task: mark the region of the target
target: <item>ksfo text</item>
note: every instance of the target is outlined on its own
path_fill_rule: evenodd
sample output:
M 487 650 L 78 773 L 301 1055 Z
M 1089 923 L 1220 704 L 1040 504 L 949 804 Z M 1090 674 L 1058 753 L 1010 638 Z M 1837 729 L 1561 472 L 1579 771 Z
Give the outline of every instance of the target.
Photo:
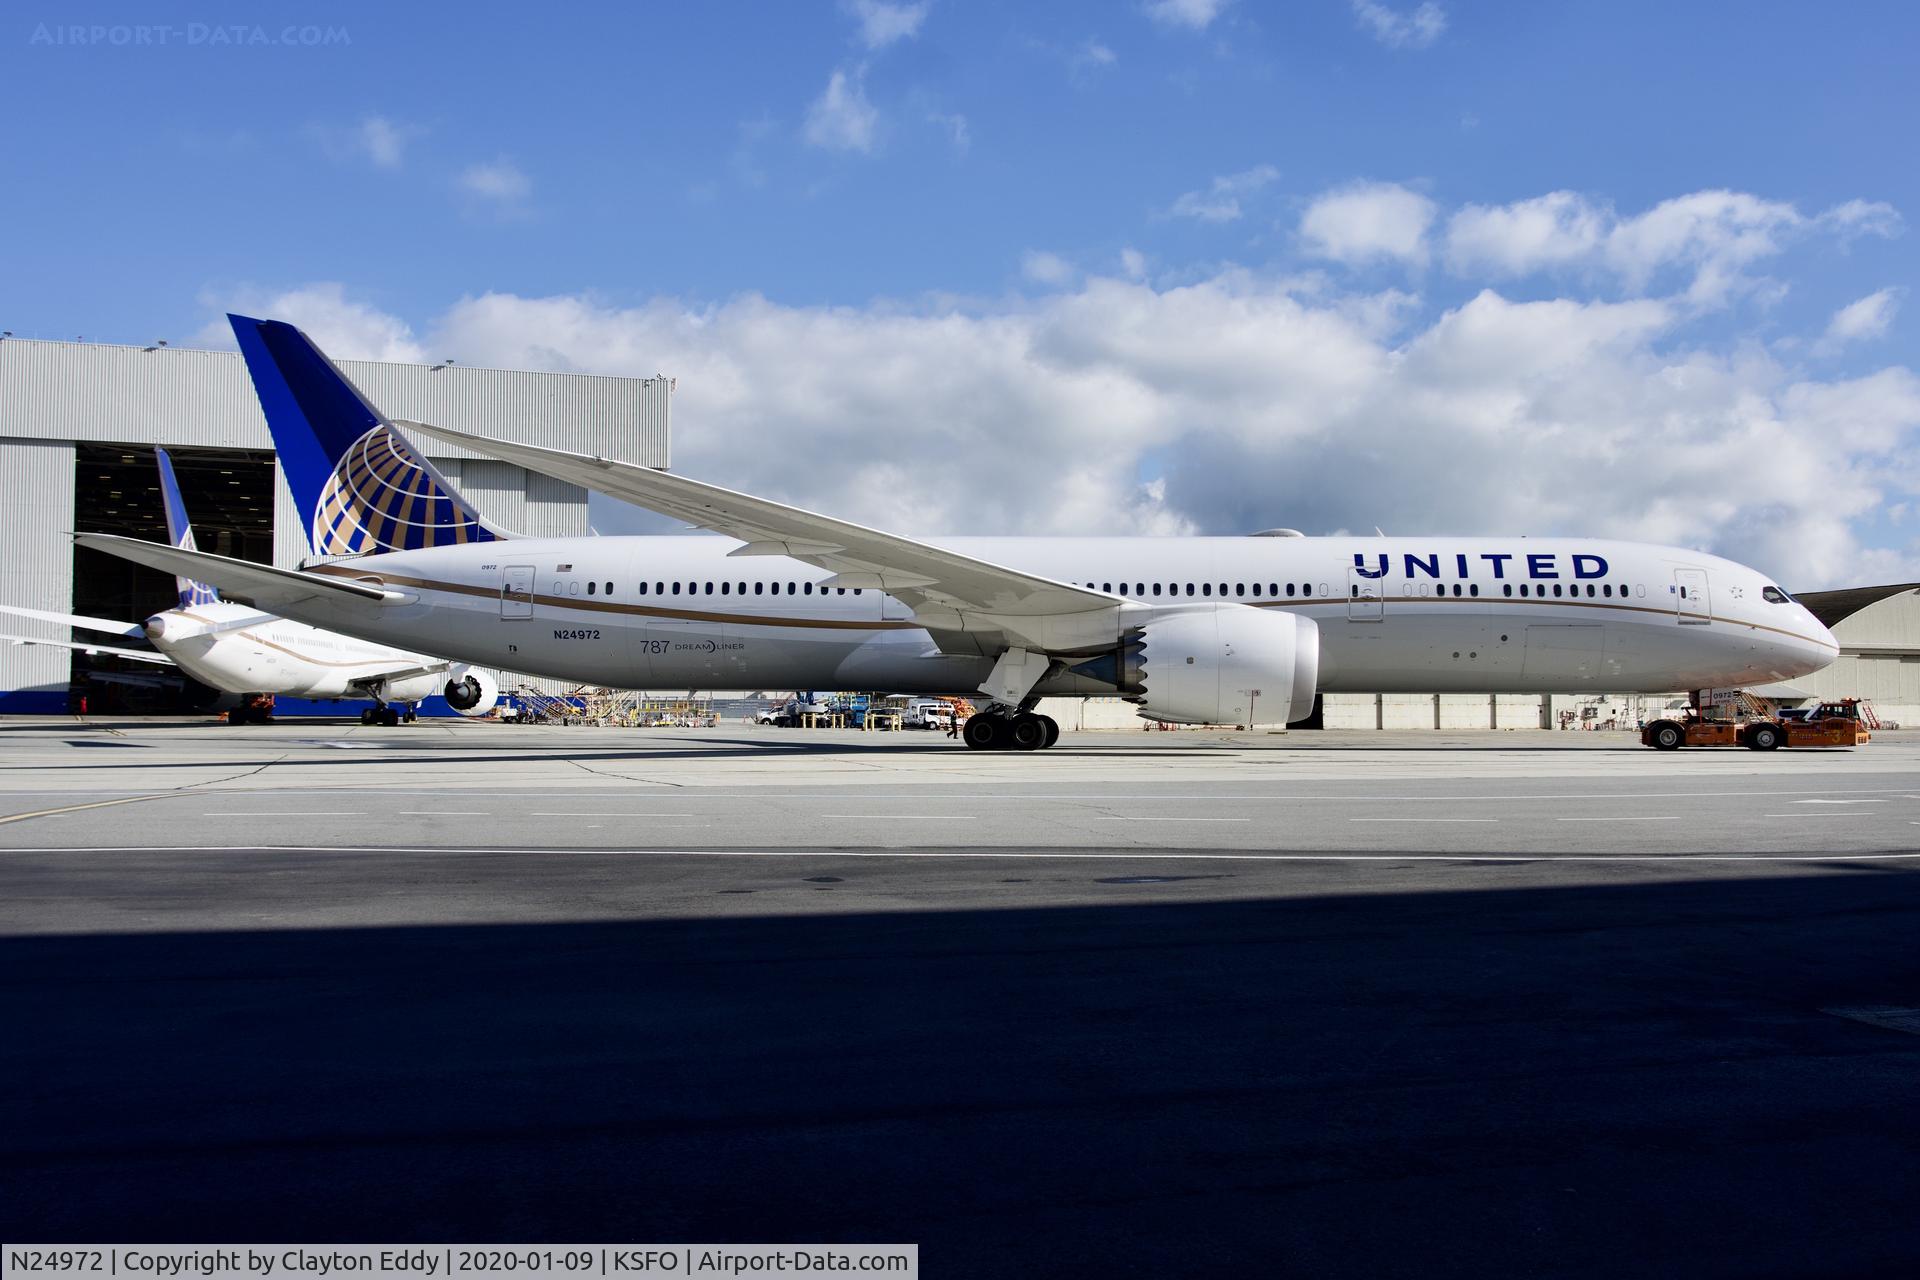
M 736 1254 L 719 1250 L 681 1251 L 655 1250 L 613 1250 L 606 1255 L 609 1272 L 656 1273 L 683 1272 L 694 1276 L 853 1271 L 857 1269 L 879 1271 L 906 1270 L 907 1258 L 866 1259 L 862 1261 L 838 1253 L 789 1250 Z

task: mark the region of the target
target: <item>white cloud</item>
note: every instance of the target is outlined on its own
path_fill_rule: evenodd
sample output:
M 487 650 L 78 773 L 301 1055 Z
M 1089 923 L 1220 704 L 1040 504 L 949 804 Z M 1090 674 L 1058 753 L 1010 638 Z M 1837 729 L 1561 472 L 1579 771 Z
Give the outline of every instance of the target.
M 1567 267 L 1611 273 L 1629 293 L 1646 292 L 1676 270 L 1690 273 L 1683 297 L 1697 308 L 1720 307 L 1742 294 L 1778 295 L 1779 284 L 1751 274 L 1753 265 L 1782 253 L 1796 238 L 1825 233 L 1846 242 L 1861 235 L 1889 236 L 1899 231 L 1900 217 L 1890 205 L 1853 200 L 1810 218 L 1788 203 L 1728 190 L 1703 190 L 1667 200 L 1642 213 L 1621 218 L 1611 206 L 1567 190 L 1499 206 L 1467 205 L 1453 215 L 1446 229 L 1446 259 L 1451 270 L 1463 275 L 1483 273 L 1500 279 Z
M 1446 29 L 1446 18 L 1443 9 L 1436 3 L 1423 3 L 1410 12 L 1403 13 L 1375 0 L 1351 0 L 1353 10 L 1362 27 L 1382 43 L 1395 48 L 1424 48 L 1430 46 Z
M 1446 236 L 1447 264 L 1460 275 L 1483 271 L 1498 278 L 1517 276 L 1590 258 L 1604 241 L 1611 212 L 1600 210 L 1575 192 L 1560 191 L 1503 206 L 1466 205 L 1449 220 Z
M 1274 182 L 1279 176 L 1278 170 L 1270 165 L 1263 164 L 1236 174 L 1215 177 L 1207 188 L 1184 193 L 1175 200 L 1169 211 L 1170 216 L 1192 218 L 1197 220 L 1216 223 L 1237 220 L 1244 214 L 1239 197 L 1255 192 Z
M 951 145 L 956 153 L 964 155 L 970 150 L 972 142 L 968 118 L 963 114 L 956 113 L 946 114 L 935 112 L 928 115 L 928 122 L 939 126 L 947 132 Z
M 352 126 L 344 128 L 317 126 L 310 131 L 330 157 L 339 162 L 363 161 L 385 170 L 396 171 L 404 167 L 408 145 L 426 132 L 424 127 L 395 120 L 386 116 L 369 114 Z
M 1306 248 L 1314 255 L 1351 265 L 1386 259 L 1424 265 L 1427 257 L 1426 233 L 1436 214 L 1435 202 L 1417 192 L 1393 183 L 1357 183 L 1322 194 L 1311 203 L 1301 219 L 1300 232 Z
M 1899 307 L 1899 290 L 1884 288 L 1837 310 L 1832 317 L 1824 333 L 1813 348 L 1816 355 L 1831 354 L 1854 342 L 1879 338 L 1885 335 Z
M 426 352 L 403 321 L 366 304 L 348 300 L 342 283 L 319 282 L 277 292 L 248 286 L 225 292 L 204 291 L 200 298 L 202 305 L 221 311 L 287 321 L 303 330 L 331 355 L 341 358 L 414 363 L 424 360 Z M 236 346 L 230 326 L 222 314 L 195 334 L 195 346 L 229 350 Z
M 911 38 L 917 34 L 932 7 L 930 1 L 911 4 L 884 3 L 880 0 L 843 0 L 843 8 L 859 20 L 859 37 L 869 51 L 878 50 L 900 40 Z
M 340 353 L 398 358 L 453 354 L 472 364 L 677 377 L 675 470 L 905 533 L 1234 532 L 1285 524 L 1318 533 L 1383 525 L 1401 533 L 1586 534 L 1705 547 L 1761 568 L 1791 589 L 1920 576 L 1920 546 L 1889 543 L 1879 513 L 1920 499 L 1920 377 L 1898 365 L 1859 378 L 1811 378 L 1747 333 L 1702 339 L 1685 298 L 1606 300 L 1581 292 L 1521 302 L 1487 289 L 1441 314 L 1423 313 L 1406 293 L 1342 287 L 1337 276 L 1282 279 L 1228 267 L 1165 289 L 1120 277 L 1145 268 L 1144 258 L 1102 275 L 1059 274 L 1045 292 L 982 303 L 883 298 L 861 306 L 786 306 L 752 294 L 708 303 L 665 298 L 619 307 L 589 296 L 486 295 L 459 300 L 416 341 L 406 326 L 323 285 L 261 300 L 253 313 L 289 313 Z M 956 455 L 993 467 L 990 487 L 901 484 L 898 478 L 947 474 Z
M 1664 201 L 1647 212 L 1615 223 L 1607 238 L 1603 256 L 1632 290 L 1644 289 L 1659 269 L 1682 262 L 1695 268 L 1695 280 L 1688 292 L 1690 300 L 1702 305 L 1719 305 L 1747 282 L 1742 268 L 1780 252 L 1783 236 L 1800 228 L 1803 220 L 1791 204 L 1766 200 L 1744 193 L 1711 189 Z
M 1047 251 L 1029 250 L 1022 257 L 1022 273 L 1025 278 L 1036 283 L 1059 286 L 1071 282 L 1077 273 L 1074 267 L 1059 255 Z
M 753 295 L 696 307 L 669 298 L 619 309 L 586 298 L 489 295 L 460 302 L 442 319 L 433 342 L 470 362 L 677 377 L 675 470 L 885 527 L 930 533 L 1232 532 L 1283 524 L 1318 532 L 1385 525 L 1406 532 L 1577 533 L 1711 547 L 1803 587 L 1920 573 L 1920 551 L 1862 546 L 1851 522 L 1920 493 L 1920 476 L 1889 464 L 1920 443 L 1920 378 L 1902 367 L 1854 380 L 1797 380 L 1753 343 L 1718 351 L 1679 340 L 1684 311 L 1660 301 L 1510 300 L 1488 291 L 1396 338 L 1369 324 L 1377 294 L 1318 294 L 1232 270 L 1170 290 L 1098 276 L 1038 299 L 975 310 L 884 301 L 865 307 L 785 307 Z M 941 473 L 955 456 L 1022 459 L 985 490 L 861 483 L 864 478 Z M 1169 459 L 1161 488 L 1143 491 L 1139 469 L 1147 458 Z M 1823 501 L 1770 500 L 1784 474 Z M 829 465 L 851 478 L 827 496 L 812 478 Z
M 1816 220 L 1823 228 L 1835 232 L 1845 241 L 1866 233 L 1888 238 L 1898 234 L 1902 226 L 1901 216 L 1891 204 L 1855 199 L 1834 207 L 1820 214 Z
M 1120 263 L 1123 273 L 1130 279 L 1138 281 L 1146 277 L 1148 265 L 1145 255 L 1132 247 L 1124 247 L 1119 254 Z
M 837 69 L 833 72 L 823 93 L 809 108 L 805 125 L 805 139 L 813 145 L 832 150 L 871 151 L 877 138 L 878 112 L 866 98 L 859 71 L 850 77 L 846 71 Z
M 1204 30 L 1230 4 L 1232 0 L 1150 0 L 1144 7 L 1147 15 L 1157 23 L 1170 26 L 1183 26 L 1196 30 Z
M 1114 65 L 1118 60 L 1115 52 L 1108 46 L 1095 39 L 1089 39 L 1069 58 L 1070 68 L 1077 71 Z
M 504 207 L 516 205 L 531 193 L 531 181 L 508 157 L 501 156 L 490 162 L 474 164 L 462 171 L 457 180 L 458 186 L 468 194 Z
M 383 117 L 369 116 L 362 121 L 359 132 L 362 145 L 375 166 L 397 170 L 403 163 L 408 134 L 405 130 Z

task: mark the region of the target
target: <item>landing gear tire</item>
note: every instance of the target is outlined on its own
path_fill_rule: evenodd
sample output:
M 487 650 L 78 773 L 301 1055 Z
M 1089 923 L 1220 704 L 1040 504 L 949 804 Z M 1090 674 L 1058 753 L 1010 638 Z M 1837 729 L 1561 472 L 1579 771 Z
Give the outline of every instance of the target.
M 977 750 L 996 749 L 1005 745 L 1007 737 L 1006 728 L 1007 723 L 1003 718 L 983 712 L 973 715 L 966 721 L 962 731 L 962 736 L 968 747 Z
M 1058 740 L 1061 732 L 1058 723 L 1052 717 L 1042 715 L 1037 717 L 1042 723 L 1046 731 L 1046 736 L 1041 745 L 1041 749 L 1047 749 L 1053 747 Z
M 249 723 L 250 719 L 250 709 L 243 703 L 232 708 L 228 713 L 228 722 L 230 726 L 237 726 Z
M 370 726 L 374 724 L 377 711 L 375 708 L 365 708 L 360 714 L 360 718 L 362 725 Z
M 1652 726 L 1650 733 L 1652 744 L 1657 750 L 1668 751 L 1678 750 L 1683 744 L 1685 735 L 1680 726 L 1671 722 L 1660 722 Z
M 1023 713 L 1014 718 L 1007 730 L 1007 745 L 1020 750 L 1033 750 L 1043 748 L 1047 742 L 1047 732 L 1043 717 Z
M 1776 726 L 1768 724 L 1757 724 L 1749 728 L 1746 745 L 1751 749 L 1758 751 L 1773 751 L 1782 745 L 1782 734 Z
M 405 723 L 415 723 L 419 717 L 416 709 L 409 707 L 405 713 L 403 718 Z
M 378 723 L 385 727 L 396 727 L 400 722 L 400 713 L 392 707 L 382 707 L 378 713 Z

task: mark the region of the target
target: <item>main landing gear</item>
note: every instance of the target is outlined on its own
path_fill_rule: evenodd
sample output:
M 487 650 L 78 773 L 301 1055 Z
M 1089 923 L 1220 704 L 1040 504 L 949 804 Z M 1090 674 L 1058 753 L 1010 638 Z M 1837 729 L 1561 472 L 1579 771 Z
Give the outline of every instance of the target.
M 408 706 L 403 712 L 392 705 L 382 704 L 376 707 L 363 710 L 361 714 L 362 725 L 377 725 L 385 727 L 394 727 L 403 722 L 410 723 L 417 721 L 417 709 Z
M 1051 717 L 1024 711 L 1011 713 L 988 710 L 973 715 L 963 725 L 962 736 L 968 747 L 977 750 L 1000 749 L 1035 750 L 1053 746 L 1061 733 L 1057 722 Z

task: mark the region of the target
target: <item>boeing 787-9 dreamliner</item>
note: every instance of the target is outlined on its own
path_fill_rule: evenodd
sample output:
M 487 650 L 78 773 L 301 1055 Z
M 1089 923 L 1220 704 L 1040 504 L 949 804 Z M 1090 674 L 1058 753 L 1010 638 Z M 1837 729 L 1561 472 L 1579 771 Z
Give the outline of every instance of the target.
M 231 597 L 329 629 L 474 663 L 617 687 L 783 688 L 984 694 L 988 704 L 964 728 L 971 748 L 1051 746 L 1059 728 L 1034 709 L 1041 696 L 1125 696 L 1151 721 L 1280 725 L 1307 715 L 1316 692 L 1667 692 L 1739 687 L 1794 678 L 1829 665 L 1838 651 L 1831 633 L 1760 571 L 1690 549 L 1583 538 L 1473 537 L 905 537 L 633 464 L 488 438 L 440 425 L 387 420 L 305 335 L 289 324 L 230 318 L 293 491 L 306 514 L 315 558 L 297 572 L 101 534 L 76 535 L 83 544 L 217 585 Z M 406 439 L 409 433 L 433 436 L 724 535 L 520 538 L 483 520 Z

